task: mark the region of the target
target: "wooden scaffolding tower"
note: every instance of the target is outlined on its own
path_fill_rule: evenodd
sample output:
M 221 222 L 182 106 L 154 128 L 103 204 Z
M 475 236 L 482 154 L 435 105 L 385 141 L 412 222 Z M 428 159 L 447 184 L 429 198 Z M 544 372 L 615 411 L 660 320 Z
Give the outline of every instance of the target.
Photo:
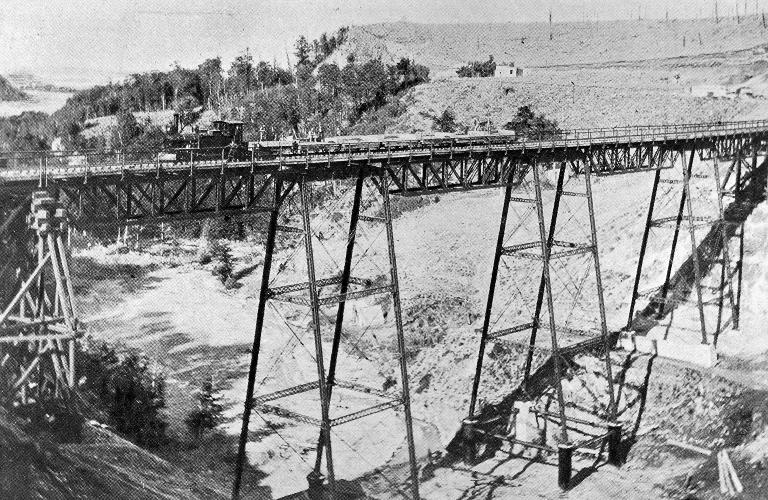
M 0 379 L 4 384 L 2 397 L 24 405 L 55 397 L 64 397 L 75 385 L 75 344 L 78 333 L 78 322 L 67 251 L 63 236 L 66 230 L 66 212 L 47 191 L 37 191 L 32 194 L 31 209 L 26 226 L 20 223 L 24 211 L 16 209 L 9 212 L 3 226 L 17 231 L 30 230 L 34 233 L 34 243 L 28 247 L 20 246 L 14 249 L 15 255 L 8 261 L 13 264 L 3 271 L 4 285 L 0 318 Z M 18 240 L 27 241 L 20 235 L 15 235 Z

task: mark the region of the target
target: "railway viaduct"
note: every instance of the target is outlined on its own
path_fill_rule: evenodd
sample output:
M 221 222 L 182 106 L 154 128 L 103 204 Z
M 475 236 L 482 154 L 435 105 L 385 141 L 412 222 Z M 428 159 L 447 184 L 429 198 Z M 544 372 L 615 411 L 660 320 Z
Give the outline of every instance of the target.
M 333 153 L 297 151 L 268 159 L 256 157 L 246 162 L 211 161 L 163 162 L 159 153 L 10 154 L 0 174 L 0 359 L 5 397 L 24 402 L 46 394 L 65 394 L 75 386 L 75 343 L 81 334 L 68 257 L 66 226 L 84 229 L 262 212 L 268 220 L 262 283 L 256 317 L 233 496 L 239 497 L 250 418 L 258 407 L 318 428 L 318 445 L 314 470 L 308 476 L 310 491 L 337 491 L 330 429 L 382 411 L 400 410 L 409 449 L 410 478 L 406 486 L 414 499 L 419 496 L 390 197 L 493 188 L 503 189 L 505 194 L 491 276 L 470 403 L 459 447 L 471 461 L 482 439 L 506 439 L 522 447 L 535 447 L 558 456 L 560 486 L 569 487 L 572 453 L 579 448 L 608 443 L 608 459 L 615 461 L 623 430 L 616 420 L 612 369 L 608 354 L 617 340 L 606 325 L 592 189 L 593 176 L 645 173 L 654 177 L 637 264 L 627 328 L 631 332 L 637 303 L 660 318 L 682 300 L 673 278 L 673 260 L 682 245 L 690 245 L 693 287 L 687 291 L 700 314 L 701 345 L 711 345 L 714 331 L 704 320 L 701 278 L 714 264 L 722 267 L 722 287 L 732 314 L 732 327 L 738 327 L 743 233 L 737 233 L 732 207 L 741 203 L 768 150 L 768 121 L 573 130 L 543 141 L 511 140 L 502 144 L 481 136 L 462 146 L 430 146 L 414 140 L 404 149 L 375 144 Z M 497 433 L 495 423 L 513 411 L 478 407 L 486 348 L 496 342 L 515 342 L 526 354 L 519 387 L 529 389 L 535 373 L 543 374 L 557 396 L 556 408 L 544 412 L 559 426 L 560 440 L 556 448 Z M 392 300 L 401 378 L 397 394 L 335 379 L 346 303 L 374 295 L 386 295 Z M 304 384 L 257 396 L 256 383 L 266 303 L 282 300 L 311 311 L 317 378 Z M 309 187 L 340 178 L 354 184 L 354 202 L 348 209 L 349 228 L 345 254 L 335 275 L 317 276 L 314 255 L 317 245 Z M 586 421 L 569 415 L 561 384 L 564 358 L 589 349 L 603 358 L 610 403 L 607 412 Z M 590 259 L 594 270 L 593 327 L 580 329 L 560 322 L 550 269 L 577 256 Z M 497 296 L 507 284 L 501 263 L 508 259 L 536 260 L 539 274 L 535 293 L 518 298 L 531 301 L 533 316 L 495 328 L 491 321 Z M 388 274 L 383 281 L 354 275 L 351 263 L 361 225 L 378 225 L 386 236 Z M 647 296 L 640 293 L 643 262 L 652 227 L 668 226 L 673 233 L 666 279 Z M 306 280 L 282 286 L 271 285 L 276 240 L 286 235 L 298 238 L 305 252 Z M 333 390 L 358 391 L 378 399 L 371 405 L 332 419 Z M 711 182 L 718 201 L 713 217 L 694 213 L 692 182 Z M 278 406 L 281 399 L 315 393 L 320 401 L 320 419 Z M 671 215 L 659 216 L 655 203 L 662 189 L 673 190 L 680 203 Z M 535 237 L 512 242 L 510 226 L 522 224 L 520 212 L 529 216 Z M 583 224 L 588 238 L 579 242 L 557 236 L 565 224 Z M 569 436 L 569 428 L 577 423 L 600 429 L 594 438 L 580 442 Z M 580 217 L 558 217 L 565 199 L 578 199 L 585 207 Z M 714 252 L 702 255 L 701 228 L 706 225 Z M 324 329 L 331 329 L 330 362 L 326 367 L 322 337 Z M 335 307 L 335 319 L 330 326 L 320 321 L 320 309 Z M 291 199 L 297 224 L 289 225 L 283 216 Z M 554 191 L 550 210 L 544 202 L 544 190 Z

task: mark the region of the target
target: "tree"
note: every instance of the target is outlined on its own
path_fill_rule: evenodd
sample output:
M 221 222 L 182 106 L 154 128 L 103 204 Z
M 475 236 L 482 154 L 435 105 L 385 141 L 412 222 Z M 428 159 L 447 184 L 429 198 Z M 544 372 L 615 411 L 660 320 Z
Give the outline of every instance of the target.
M 326 58 L 331 54 L 333 49 L 331 47 L 328 37 L 326 33 L 322 33 L 319 38 L 319 48 L 324 58 Z
M 333 63 L 334 64 L 325 64 L 319 67 L 317 73 L 317 78 L 321 95 L 330 102 L 338 98 L 339 94 L 341 91 L 343 84 L 341 71 L 337 64 Z
M 213 261 L 215 261 L 214 267 L 212 271 L 214 275 L 216 275 L 222 283 L 226 284 L 227 280 L 231 277 L 233 269 L 233 261 L 229 244 L 225 242 L 216 241 L 212 243 L 210 252 Z
M 190 431 L 195 437 L 199 439 L 204 431 L 213 429 L 222 421 L 223 407 L 220 402 L 221 397 L 218 393 L 214 391 L 212 376 L 209 376 L 202 384 L 197 396 L 197 407 L 186 417 L 185 422 Z
M 457 75 L 460 77 L 489 77 L 494 75 L 496 67 L 496 64 L 492 55 L 490 55 L 488 61 L 483 62 L 477 61 L 471 62 L 464 66 L 460 67 L 457 71 Z
M 309 62 L 310 58 L 310 54 L 311 48 L 305 36 L 300 36 L 295 45 L 296 50 L 295 55 L 297 59 L 296 65 L 299 66 Z
M 447 107 L 439 117 L 433 119 L 434 122 L 433 127 L 436 130 L 443 132 L 456 132 L 457 127 L 455 112 Z
M 397 80 L 396 87 L 396 91 L 398 92 L 429 81 L 429 69 L 425 66 L 417 64 L 412 60 L 408 58 L 402 58 L 393 66 L 388 67 L 392 78 Z
M 221 59 L 220 57 L 206 59 L 203 63 L 199 65 L 197 71 L 200 82 L 201 92 L 204 106 L 211 108 L 216 106 L 219 102 L 220 95 L 223 89 L 223 83 Z
M 502 128 L 508 130 L 513 130 L 516 134 L 519 137 L 537 140 L 547 139 L 557 135 L 561 130 L 556 121 L 548 119 L 541 115 L 534 113 L 528 105 L 519 107 L 514 119 L 505 124 Z
M 140 125 L 132 112 L 121 109 L 116 116 L 116 124 L 113 128 L 110 141 L 113 149 L 124 149 L 132 143 L 142 132 Z
M 141 445 L 156 446 L 164 441 L 167 424 L 159 412 L 165 405 L 165 381 L 162 375 L 151 370 L 146 357 L 135 350 L 118 351 L 115 347 L 102 342 L 88 345 L 78 353 L 76 372 L 84 380 L 81 389 L 86 394 L 96 398 L 105 409 L 109 417 L 110 423 L 123 435 Z
M 172 87 L 173 97 L 172 105 L 175 105 L 176 101 L 182 98 L 191 98 L 199 103 L 203 101 L 201 93 L 199 76 L 196 71 L 183 68 L 176 62 L 173 69 L 168 75 L 168 80 Z
M 254 71 L 253 60 L 248 48 L 244 53 L 236 57 L 233 62 L 228 73 L 228 87 L 236 94 L 242 96 L 250 91 L 253 80 Z

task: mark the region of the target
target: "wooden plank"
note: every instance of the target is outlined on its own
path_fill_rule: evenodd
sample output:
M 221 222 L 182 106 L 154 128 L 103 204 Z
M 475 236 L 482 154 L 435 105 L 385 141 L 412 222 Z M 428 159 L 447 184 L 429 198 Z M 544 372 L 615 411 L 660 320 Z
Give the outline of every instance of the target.
M 723 450 L 722 453 L 723 460 L 726 467 L 730 474 L 730 478 L 737 493 L 743 493 L 743 485 L 739 479 L 734 467 L 726 450 Z
M 728 494 L 728 489 L 726 483 L 726 477 L 727 475 L 722 458 L 722 453 L 719 451 L 717 456 L 718 470 L 719 488 L 721 494 Z
M 0 336 L 0 343 L 32 342 L 62 340 L 70 340 L 75 338 L 75 334 L 46 334 L 44 335 L 34 335 Z
M 4 323 L 13 309 L 39 275 L 46 264 L 51 258 L 51 253 L 49 252 L 41 261 L 33 272 L 7 307 L 0 317 L 0 324 Z
M 712 454 L 712 450 L 705 448 L 693 445 L 680 441 L 671 439 L 666 442 L 666 444 L 680 448 L 699 453 L 706 456 L 710 456 Z

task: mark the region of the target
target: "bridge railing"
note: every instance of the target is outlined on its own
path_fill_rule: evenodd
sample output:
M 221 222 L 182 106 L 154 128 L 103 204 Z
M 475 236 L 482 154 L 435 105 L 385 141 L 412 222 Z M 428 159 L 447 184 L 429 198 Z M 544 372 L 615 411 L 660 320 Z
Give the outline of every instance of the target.
M 699 137 L 742 133 L 768 129 L 768 120 L 754 120 L 752 121 L 733 121 L 685 124 L 653 125 L 645 125 L 618 127 L 566 130 L 561 135 L 561 140 L 572 141 L 579 143 L 591 143 L 597 141 L 618 141 L 639 142 L 662 139 L 676 139 L 685 136 L 692 136 Z
M 113 173 L 117 170 L 146 171 L 182 163 L 186 166 L 207 166 L 228 161 L 221 148 L 177 148 L 175 149 L 119 150 L 47 151 L 34 151 L 0 152 L 0 178 L 4 171 L 12 171 L 26 177 L 39 175 L 44 176 L 50 173 L 65 171 L 74 174 L 86 175 L 107 172 Z
M 464 151 L 474 152 L 510 149 L 535 149 L 551 147 L 596 145 L 610 143 L 641 143 L 649 141 L 670 140 L 722 136 L 768 130 L 768 120 L 732 121 L 688 124 L 650 125 L 566 130 L 546 139 L 536 140 L 530 138 L 496 135 L 461 136 L 461 146 L 450 145 L 415 139 L 397 141 L 396 149 L 389 143 L 380 141 L 367 143 L 334 144 L 333 148 L 308 150 L 284 148 L 265 153 L 238 153 L 240 162 L 256 161 L 263 163 L 294 165 L 301 163 L 351 161 L 386 157 L 399 158 L 417 155 L 447 154 Z M 165 168 L 225 167 L 232 157 L 221 148 L 177 148 L 147 151 L 138 150 L 124 151 L 29 151 L 0 153 L 0 179 L 43 177 L 49 175 L 95 175 L 122 171 L 143 172 Z

